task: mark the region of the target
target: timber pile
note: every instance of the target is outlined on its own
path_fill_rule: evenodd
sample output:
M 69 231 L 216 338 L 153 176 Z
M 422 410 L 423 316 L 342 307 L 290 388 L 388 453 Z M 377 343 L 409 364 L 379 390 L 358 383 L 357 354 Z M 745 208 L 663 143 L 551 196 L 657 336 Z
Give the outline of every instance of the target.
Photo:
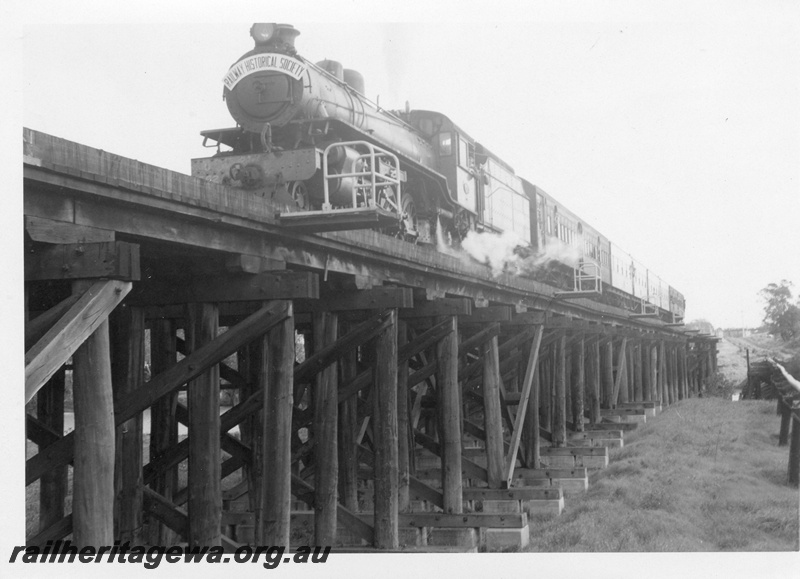
M 700 394 L 716 366 L 715 342 L 653 321 L 632 318 L 622 306 L 568 295 L 554 301 L 550 285 L 509 275 L 493 278 L 490 269 L 371 231 L 307 235 L 281 229 L 267 203 L 251 196 L 32 131 L 25 131 L 26 401 L 36 396 L 36 416 L 26 416 L 27 435 L 40 449 L 26 463 L 26 484 L 41 480 L 40 521 L 26 542 L 39 546 L 73 533 L 73 543 L 99 545 L 128 540 L 133 544 L 236 545 L 241 542 L 276 546 L 352 544 L 364 550 L 518 548 L 528 543 L 530 514 L 562 511 L 565 495 L 587 490 L 589 469 L 607 466 L 609 447 L 622 446 L 622 433 L 663 406 Z M 66 371 L 75 375 L 75 431 L 62 437 Z M 74 464 L 73 513 L 66 512 L 68 464 Z M 220 415 L 220 389 L 236 393 L 234 406 Z M 143 454 L 143 412 L 151 415 L 150 448 Z M 145 379 L 146 333 L 150 335 L 151 378 Z M 188 461 L 186 485 L 177 475 L 183 461 Z M 178 424 L 186 425 L 188 438 L 178 441 Z

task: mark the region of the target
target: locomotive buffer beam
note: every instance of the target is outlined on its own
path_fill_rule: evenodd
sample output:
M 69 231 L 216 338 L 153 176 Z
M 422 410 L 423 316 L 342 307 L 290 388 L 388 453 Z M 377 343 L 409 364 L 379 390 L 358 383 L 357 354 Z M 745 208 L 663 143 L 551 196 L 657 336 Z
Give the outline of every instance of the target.
M 283 212 L 278 214 L 279 224 L 286 229 L 302 233 L 313 233 L 350 230 L 379 228 L 397 226 L 398 222 L 398 215 L 380 207 L 368 207 L 312 211 Z

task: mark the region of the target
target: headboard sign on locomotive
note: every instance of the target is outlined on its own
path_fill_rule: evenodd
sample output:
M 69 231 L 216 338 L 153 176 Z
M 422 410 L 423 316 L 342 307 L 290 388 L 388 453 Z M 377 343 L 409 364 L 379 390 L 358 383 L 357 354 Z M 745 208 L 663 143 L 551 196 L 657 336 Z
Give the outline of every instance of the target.
M 681 294 L 550 195 L 520 176 L 507 164 L 442 113 L 425 110 L 386 111 L 365 97 L 363 76 L 331 59 L 314 63 L 297 54 L 294 41 L 300 32 L 289 24 L 254 24 L 250 31 L 256 46 L 236 60 L 223 77 L 223 95 L 236 127 L 202 132 L 205 141 L 218 149 L 213 157 L 192 159 L 192 175 L 271 199 L 278 205 L 281 225 L 298 230 L 313 232 L 366 228 L 378 229 L 412 243 L 436 244 L 446 252 L 462 246 L 469 235 L 501 235 L 516 246 L 514 254 L 522 264 L 521 275 L 525 275 L 526 263 L 535 265 L 547 259 L 574 270 L 575 285 L 564 289 L 581 291 L 587 283 L 597 291 L 617 291 L 637 299 L 640 315 L 663 313 L 674 322 L 682 321 L 686 302 Z

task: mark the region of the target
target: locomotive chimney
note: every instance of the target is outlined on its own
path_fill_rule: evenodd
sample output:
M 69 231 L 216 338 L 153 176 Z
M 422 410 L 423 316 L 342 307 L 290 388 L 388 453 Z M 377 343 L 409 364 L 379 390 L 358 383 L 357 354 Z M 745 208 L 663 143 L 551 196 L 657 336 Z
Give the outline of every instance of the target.
M 269 23 L 254 23 L 251 28 L 250 33 L 257 46 L 284 44 L 294 49 L 294 40 L 301 32 L 289 24 Z

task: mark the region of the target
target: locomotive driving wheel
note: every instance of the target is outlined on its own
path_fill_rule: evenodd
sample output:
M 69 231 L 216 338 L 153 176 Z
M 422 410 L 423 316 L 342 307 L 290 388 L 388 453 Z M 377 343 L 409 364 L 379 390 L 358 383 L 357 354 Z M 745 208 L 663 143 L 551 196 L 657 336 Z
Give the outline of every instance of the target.
M 299 210 L 309 210 L 309 196 L 306 184 L 302 181 L 293 181 L 289 186 L 289 193 Z

